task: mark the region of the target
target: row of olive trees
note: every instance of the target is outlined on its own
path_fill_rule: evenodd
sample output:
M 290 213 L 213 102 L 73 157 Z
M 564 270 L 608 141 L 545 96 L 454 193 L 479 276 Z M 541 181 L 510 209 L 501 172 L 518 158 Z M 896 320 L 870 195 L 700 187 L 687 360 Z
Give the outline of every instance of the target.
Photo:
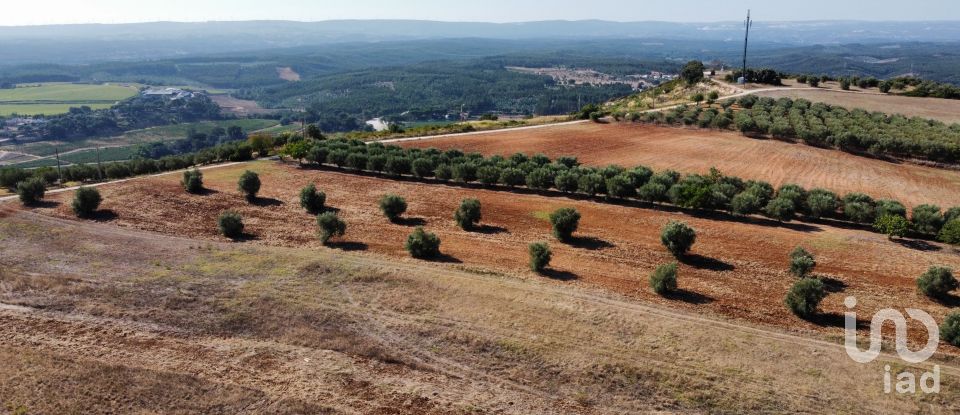
M 801 140 L 805 143 L 821 147 L 830 147 L 851 152 L 902 158 L 916 158 L 947 163 L 960 163 L 960 124 L 949 124 L 929 119 L 855 109 L 848 109 L 823 103 L 813 103 L 804 99 L 758 97 L 749 95 L 734 99 L 720 101 L 720 108 L 682 105 L 668 111 L 624 114 L 624 118 L 630 121 L 671 125 L 694 125 L 704 128 L 735 129 L 751 136 L 762 135 L 780 138 Z
M 960 221 L 960 206 L 943 211 L 935 205 L 921 205 L 914 208 L 909 220 L 903 203 L 887 199 L 876 200 L 866 194 L 850 193 L 842 196 L 822 188 L 808 190 L 794 184 L 785 184 L 776 189 L 768 183 L 724 175 L 712 168 L 709 174 L 681 174 L 671 170 L 656 172 L 643 165 L 629 169 L 613 165 L 600 168 L 581 166 L 575 157 L 561 157 L 553 160 L 541 154 L 530 156 L 519 153 L 506 157 L 499 156 L 485 157 L 478 153 L 466 154 L 458 150 L 408 149 L 374 143 L 367 145 L 359 141 L 327 140 L 313 142 L 304 153 L 305 160 L 314 163 L 332 165 L 351 170 L 376 172 L 396 177 L 405 176 L 449 182 L 478 183 L 487 186 L 524 187 L 536 190 L 553 190 L 594 196 L 603 195 L 608 199 L 638 200 L 653 203 L 667 203 L 689 209 L 726 211 L 736 215 L 760 214 L 781 222 L 787 222 L 801 216 L 817 219 L 827 218 L 876 226 L 876 230 L 892 236 L 904 236 L 910 233 L 923 237 L 938 237 L 947 243 L 960 243 Z

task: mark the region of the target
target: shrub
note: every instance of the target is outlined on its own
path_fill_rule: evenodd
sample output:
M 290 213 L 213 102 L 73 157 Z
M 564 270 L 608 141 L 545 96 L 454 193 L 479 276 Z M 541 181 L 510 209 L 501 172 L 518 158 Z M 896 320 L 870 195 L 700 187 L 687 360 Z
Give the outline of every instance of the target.
M 874 222 L 873 227 L 875 230 L 888 236 L 891 241 L 894 237 L 904 237 L 907 233 L 909 229 L 909 223 L 903 216 L 897 215 L 885 214 L 881 216 Z
M 811 87 L 818 87 L 820 82 L 820 79 L 816 77 L 808 77 L 807 82 Z
M 325 192 L 318 192 L 314 184 L 312 183 L 301 189 L 300 194 L 300 206 L 308 212 L 312 214 L 317 214 L 322 211 L 325 205 L 326 197 Z
M 578 183 L 579 177 L 576 173 L 568 171 L 564 171 L 558 174 L 557 174 L 554 180 L 554 187 L 559 190 L 563 192 L 569 193 L 574 192 L 578 190 Z
M 392 174 L 397 176 L 407 174 L 409 174 L 411 169 L 411 162 L 409 158 L 401 156 L 388 156 L 386 162 L 385 167 L 385 171 Z
M 903 204 L 896 200 L 882 199 L 876 201 L 875 210 L 876 216 L 880 217 L 886 215 L 894 215 L 906 217 L 906 209 Z
M 82 186 L 76 190 L 72 204 L 72 208 L 77 217 L 90 217 L 97 209 L 102 201 L 102 197 L 96 188 L 82 187 Z
M 457 163 L 452 166 L 452 175 L 454 180 L 458 182 L 464 182 L 462 183 L 472 182 L 477 180 L 477 166 L 472 163 Z
M 403 197 L 393 194 L 387 194 L 382 197 L 379 202 L 379 206 L 382 213 L 391 221 L 395 221 L 407 210 L 407 203 Z
M 515 168 L 505 168 L 501 173 L 499 181 L 503 184 L 509 187 L 514 187 L 525 184 L 526 177 L 522 170 Z
M 541 168 L 537 168 L 530 172 L 526 177 L 526 182 L 527 186 L 533 189 L 545 190 L 550 188 L 553 184 L 555 178 L 552 171 L 548 168 L 542 167 Z
M 954 245 L 960 245 L 960 218 L 952 220 L 942 227 L 940 232 L 938 236 L 938 240 L 942 242 Z
M 494 166 L 483 166 L 478 169 L 477 173 L 478 179 L 482 184 L 489 186 L 496 185 L 499 181 L 501 172 L 499 167 Z
M 618 198 L 626 198 L 636 196 L 636 189 L 630 176 L 624 172 L 606 180 L 607 196 Z
M 538 273 L 543 271 L 548 265 L 552 257 L 552 253 L 547 243 L 543 242 L 537 242 L 535 243 L 531 243 L 528 248 L 530 257 L 530 266 L 531 270 Z
M 943 215 L 944 223 L 948 223 L 956 219 L 960 219 L 960 207 L 952 207 L 946 211 Z
M 367 159 L 367 164 L 366 168 L 371 171 L 380 173 L 385 171 L 386 161 L 387 163 L 387 156 L 380 154 L 372 155 Z
M 459 227 L 465 230 L 469 230 L 470 229 L 481 220 L 481 204 L 479 200 L 470 198 L 472 199 L 464 199 L 456 211 L 455 210 L 454 218 Z
M 833 216 L 837 211 L 839 204 L 839 200 L 834 193 L 823 189 L 812 189 L 808 195 L 806 201 L 807 210 L 812 217 L 817 218 Z
M 875 204 L 872 198 L 866 195 L 858 193 L 852 193 L 844 196 L 843 205 L 844 215 L 851 221 L 859 223 L 873 223 L 876 217 Z
M 197 194 L 201 192 L 203 188 L 202 173 L 197 169 L 183 171 L 183 177 L 181 183 L 184 188 L 188 193 Z
M 240 177 L 238 183 L 238 190 L 241 191 L 248 200 L 254 200 L 261 186 L 261 183 L 258 174 L 247 169 Z
M 683 222 L 670 220 L 664 227 L 661 232 L 661 242 L 675 257 L 679 257 L 688 252 L 695 242 L 696 238 L 696 231 Z
M 327 158 L 327 162 L 335 165 L 339 168 L 342 168 L 347 163 L 347 159 L 350 153 L 347 150 L 341 149 L 329 151 Z
M 439 256 L 440 239 L 435 234 L 427 232 L 419 225 L 408 237 L 404 248 L 415 258 L 429 258 Z
M 804 319 L 809 318 L 816 314 L 818 308 L 820 303 L 826 296 L 826 291 L 823 282 L 818 279 L 809 278 L 805 278 L 796 282 L 789 290 L 785 298 L 785 303 L 790 310 L 796 315 Z
M 367 155 L 363 153 L 351 152 L 347 157 L 346 162 L 346 166 L 355 170 L 362 170 L 366 169 L 369 159 Z
M 242 217 L 237 213 L 230 211 L 226 211 L 221 213 L 218 219 L 218 228 L 221 234 L 229 238 L 234 239 L 239 238 L 243 233 L 244 225 L 242 221 Z
M 424 178 L 432 176 L 434 171 L 436 168 L 429 158 L 418 158 L 412 161 L 411 169 L 414 176 L 420 178 Z
M 749 191 L 745 191 L 735 195 L 731 201 L 731 208 L 733 213 L 740 215 L 747 215 L 755 213 L 759 211 L 762 205 L 762 202 L 759 196 L 753 192 Z
M 960 347 L 960 311 L 955 311 L 948 314 L 940 327 L 940 337 L 945 341 L 955 346 Z
M 579 165 L 577 157 L 571 156 L 559 156 L 555 161 L 557 164 L 562 165 L 568 168 L 573 168 Z
M 917 232 L 930 235 L 935 235 L 939 233 L 940 229 L 943 225 L 943 218 L 940 212 L 940 207 L 927 204 L 923 204 L 913 208 L 911 216 L 911 220 L 913 227 Z
M 790 272 L 795 276 L 801 278 L 806 277 L 815 268 L 816 264 L 815 258 L 811 254 L 801 247 L 797 247 L 791 253 L 789 257 L 790 259 Z
M 553 229 L 553 234 L 559 241 L 568 241 L 577 229 L 581 216 L 577 210 L 573 208 L 560 208 L 550 214 L 549 219 Z
M 439 164 L 434 171 L 434 175 L 436 179 L 443 181 L 448 181 L 452 179 L 453 172 L 451 166 L 448 164 Z
M 602 175 L 595 173 L 588 173 L 580 176 L 578 180 L 578 190 L 581 192 L 591 196 L 596 194 L 605 192 L 604 179 Z
M 795 214 L 795 206 L 793 202 L 786 198 L 778 197 L 771 200 L 764 209 L 764 213 L 766 216 L 776 220 L 779 222 L 788 222 L 794 218 Z
M 675 262 L 659 265 L 651 275 L 649 280 L 651 288 L 659 295 L 666 295 L 676 291 L 677 287 L 677 274 L 678 264 Z
M 22 204 L 27 205 L 33 205 L 39 203 L 44 197 L 46 190 L 46 186 L 44 180 L 39 177 L 33 177 L 19 182 L 16 187 L 18 196 Z
M 664 184 L 652 181 L 651 181 L 638 188 L 638 197 L 642 200 L 649 202 L 660 202 L 666 200 L 668 189 Z
M 958 280 L 953 276 L 951 268 L 932 266 L 917 279 L 917 286 L 922 293 L 931 298 L 942 298 L 952 291 L 958 288 Z
M 317 216 L 317 223 L 319 230 L 320 241 L 325 244 L 334 236 L 344 236 L 346 229 L 346 223 L 333 212 L 326 212 Z

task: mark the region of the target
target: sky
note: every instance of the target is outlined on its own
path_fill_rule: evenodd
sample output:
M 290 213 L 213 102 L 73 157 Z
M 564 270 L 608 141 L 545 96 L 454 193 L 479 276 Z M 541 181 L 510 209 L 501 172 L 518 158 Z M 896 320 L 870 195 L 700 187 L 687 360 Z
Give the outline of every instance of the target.
M 747 8 L 753 9 L 756 21 L 845 20 L 960 20 L 960 0 L 917 0 L 909 2 L 886 0 L 857 1 L 831 0 L 722 0 L 718 1 L 678 0 L 607 0 L 595 3 L 581 0 L 493 0 L 471 1 L 431 0 L 401 1 L 371 0 L 81 0 L 10 0 L 0 10 L 0 26 L 78 23 L 121 23 L 163 21 L 295 20 L 312 21 L 343 19 L 408 19 L 454 21 L 512 22 L 544 20 L 575 20 L 594 19 L 618 21 L 644 21 L 649 20 L 683 22 L 741 21 Z

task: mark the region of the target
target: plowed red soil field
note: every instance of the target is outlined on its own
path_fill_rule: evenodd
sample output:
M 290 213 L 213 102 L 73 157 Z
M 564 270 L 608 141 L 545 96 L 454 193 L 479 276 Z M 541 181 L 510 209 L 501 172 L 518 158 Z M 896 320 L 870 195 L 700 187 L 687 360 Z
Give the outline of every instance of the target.
M 931 202 L 945 208 L 960 205 L 960 172 L 905 163 L 895 163 L 858 156 L 838 151 L 767 139 L 752 139 L 733 132 L 677 128 L 621 123 L 605 124 L 582 123 L 521 131 L 509 131 L 404 142 L 399 144 L 406 147 L 435 147 L 443 149 L 456 148 L 469 152 L 506 155 L 518 152 L 543 153 L 549 156 L 574 155 L 583 163 L 590 165 L 620 164 L 627 167 L 640 164 L 656 169 L 674 169 L 683 173 L 705 172 L 714 166 L 726 174 L 749 179 L 764 180 L 775 184 L 796 183 L 808 188 L 821 187 L 840 193 L 863 192 L 878 198 L 894 198 L 909 206 Z
M 883 307 L 915 307 L 930 311 L 939 321 L 949 308 L 918 295 L 913 280 L 931 265 L 947 265 L 960 270 L 960 256 L 954 248 L 926 242 L 891 242 L 881 235 L 862 230 L 840 228 L 819 224 L 792 224 L 783 226 L 758 218 L 737 221 L 727 217 L 698 217 L 665 209 L 613 205 L 586 200 L 402 181 L 330 171 L 302 169 L 278 162 L 263 162 L 205 170 L 204 182 L 209 191 L 202 195 L 186 194 L 180 186 L 177 175 L 145 178 L 101 187 L 104 198 L 102 219 L 121 226 L 202 239 L 220 240 L 215 224 L 219 213 L 230 208 L 242 214 L 249 237 L 242 243 L 323 248 L 317 240 L 315 218 L 298 207 L 298 190 L 311 182 L 326 193 L 328 202 L 348 224 L 347 233 L 337 247 L 414 262 L 403 249 L 404 240 L 416 224 L 440 235 L 445 261 L 470 270 L 494 271 L 527 278 L 546 278 L 527 271 L 527 243 L 548 240 L 555 255 L 548 276 L 561 283 L 599 286 L 642 300 L 793 329 L 842 333 L 843 297 L 854 294 L 859 300 L 858 312 L 865 316 Z M 795 279 L 787 273 L 787 253 L 801 244 L 817 256 L 817 274 L 825 276 L 832 291 L 821 307 L 828 314 L 815 324 L 796 319 L 783 305 L 784 294 Z M 670 220 L 684 220 L 698 231 L 696 246 L 680 266 L 679 283 L 683 293 L 670 299 L 653 295 L 646 279 L 656 266 L 674 260 L 659 243 L 660 228 Z M 558 207 L 576 207 L 583 217 L 576 241 L 568 245 L 552 240 L 547 214 Z M 483 227 L 473 233 L 457 229 L 451 217 L 461 198 L 478 197 L 483 206 Z M 378 212 L 377 199 L 386 192 L 405 196 L 410 206 L 403 223 L 390 223 Z M 260 199 L 250 204 L 236 190 L 236 180 L 245 169 L 258 170 L 263 183 Z M 57 205 L 39 209 L 46 213 L 70 218 L 70 192 L 49 196 Z

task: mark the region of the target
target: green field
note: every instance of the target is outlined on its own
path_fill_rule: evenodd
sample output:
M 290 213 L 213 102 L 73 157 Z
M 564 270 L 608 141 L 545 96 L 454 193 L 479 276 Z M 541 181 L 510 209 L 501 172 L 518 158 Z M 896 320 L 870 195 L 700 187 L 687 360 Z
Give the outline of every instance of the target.
M 46 115 L 64 113 L 68 111 L 70 107 L 77 107 L 85 105 L 95 109 L 110 107 L 116 102 L 138 94 L 138 88 L 132 85 L 51 83 L 44 84 L 24 84 L 12 89 L 0 89 L 0 116 L 5 116 L 13 114 L 30 115 Z

